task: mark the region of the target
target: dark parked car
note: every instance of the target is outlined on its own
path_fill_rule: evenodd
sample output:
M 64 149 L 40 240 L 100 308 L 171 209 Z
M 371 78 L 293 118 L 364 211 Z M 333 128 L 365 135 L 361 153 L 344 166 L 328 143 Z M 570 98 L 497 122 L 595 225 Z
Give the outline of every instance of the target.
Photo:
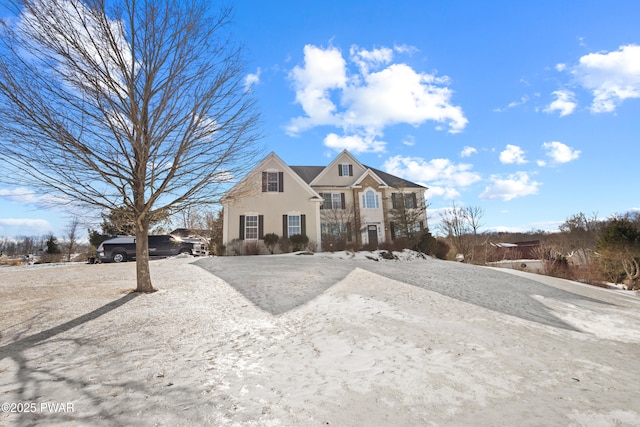
M 179 254 L 199 254 L 203 252 L 199 242 L 185 241 L 178 237 L 170 235 L 151 235 L 148 237 L 149 247 L 149 253 L 150 257 L 160 257 L 173 256 Z M 136 256 L 136 238 L 131 236 L 118 236 L 105 240 L 97 249 L 99 259 L 103 262 L 124 262 L 128 260 L 134 260 Z

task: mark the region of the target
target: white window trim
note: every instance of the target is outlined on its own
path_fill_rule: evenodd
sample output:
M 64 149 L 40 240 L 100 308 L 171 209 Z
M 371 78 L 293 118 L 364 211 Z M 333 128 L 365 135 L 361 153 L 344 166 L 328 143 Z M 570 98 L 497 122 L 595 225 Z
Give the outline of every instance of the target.
M 331 209 L 342 209 L 342 194 L 340 193 L 331 193 Z M 336 203 L 337 201 L 337 205 L 336 207 Z
M 244 239 L 246 240 L 255 241 L 253 240 L 258 240 L 259 236 L 259 214 L 255 213 L 247 213 L 249 214 L 245 214 L 244 233 Z M 251 227 L 248 225 L 249 221 L 247 220 L 251 217 L 255 217 L 255 226 L 251 226 Z M 248 237 L 249 235 L 249 229 L 254 230 L 255 228 L 255 238 L 253 237 Z
M 268 193 L 275 193 L 279 192 L 279 185 L 280 187 L 279 178 L 279 171 L 267 170 L 266 169 L 267 176 L 266 191 Z M 275 175 L 275 186 L 275 190 L 271 190 L 269 186 L 270 182 L 272 185 L 274 182 L 269 179 L 271 175 Z
M 379 209 L 380 207 L 380 193 L 376 191 L 371 188 L 366 188 L 361 194 L 362 196 L 361 201 L 361 205 L 362 209 Z M 367 199 L 367 194 L 372 191 L 374 197 L 373 201 L 375 206 L 371 207 L 368 206 Z
M 287 213 L 287 232 L 289 237 L 296 234 L 302 234 L 302 214 L 299 212 L 294 212 L 290 213 Z M 297 217 L 298 219 L 298 225 L 293 227 L 299 228 L 299 232 L 296 232 L 292 233 L 291 230 L 292 230 L 291 219 L 293 217 Z

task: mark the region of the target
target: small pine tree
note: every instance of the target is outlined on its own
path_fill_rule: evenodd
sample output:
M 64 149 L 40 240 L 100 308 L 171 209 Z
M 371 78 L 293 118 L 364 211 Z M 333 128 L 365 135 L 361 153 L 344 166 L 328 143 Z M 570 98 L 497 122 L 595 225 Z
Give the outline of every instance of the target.
M 47 246 L 46 252 L 49 254 L 60 254 L 61 252 L 56 238 L 52 233 L 48 238 L 46 242 L 46 246 Z
M 432 236 L 428 228 L 426 228 L 420 235 L 417 242 L 416 247 L 417 250 L 428 255 L 435 256 L 437 249 L 437 242 L 436 238 Z

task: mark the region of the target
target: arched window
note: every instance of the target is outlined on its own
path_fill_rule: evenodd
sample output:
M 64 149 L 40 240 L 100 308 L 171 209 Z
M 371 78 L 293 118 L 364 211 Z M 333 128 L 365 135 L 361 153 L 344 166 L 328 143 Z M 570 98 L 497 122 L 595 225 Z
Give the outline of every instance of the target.
M 362 207 L 365 208 L 379 208 L 379 196 L 373 190 L 369 189 L 363 194 L 362 199 Z

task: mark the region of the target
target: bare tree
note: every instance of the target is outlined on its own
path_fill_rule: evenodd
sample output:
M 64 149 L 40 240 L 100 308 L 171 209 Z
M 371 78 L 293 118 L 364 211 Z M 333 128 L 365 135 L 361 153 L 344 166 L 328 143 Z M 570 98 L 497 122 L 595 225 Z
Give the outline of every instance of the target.
M 66 236 L 67 240 L 66 244 L 67 260 L 69 263 L 71 260 L 71 256 L 76 248 L 78 237 L 78 233 L 79 219 L 75 216 L 71 221 L 66 228 Z
M 462 209 L 467 222 L 472 233 L 471 252 L 471 258 L 473 262 L 476 258 L 475 249 L 478 244 L 478 232 L 479 228 L 485 224 L 481 222 L 484 215 L 484 211 L 481 207 L 477 206 L 469 206 Z
M 633 290 L 637 289 L 637 281 L 640 276 L 640 264 L 636 258 L 628 256 L 622 258 L 623 269 L 627 277 L 628 285 L 628 289 Z
M 590 260 L 590 256 L 591 250 L 595 247 L 599 231 L 602 227 L 602 221 L 598 221 L 597 213 L 593 213 L 592 217 L 587 217 L 583 212 L 571 216 L 563 223 L 559 226 L 563 239 L 563 248 L 565 252 L 569 254 L 573 253 L 577 254 L 580 264 L 588 264 Z
M 322 227 L 322 239 L 324 250 L 334 251 L 335 250 L 342 250 L 346 249 L 347 242 L 353 239 L 353 235 L 355 232 L 355 226 L 354 222 L 355 214 L 355 207 L 353 203 L 344 203 L 344 196 L 339 203 L 334 203 L 331 199 L 327 199 L 320 210 L 320 216 Z
M 193 229 L 206 229 L 207 225 L 207 220 L 206 220 L 208 212 L 203 207 L 197 206 L 192 206 L 179 213 L 175 219 L 177 224 L 180 228 Z
M 466 258 L 470 257 L 473 261 L 473 249 L 476 242 L 478 229 L 482 226 L 481 221 L 485 211 L 479 207 L 457 207 L 453 201 L 452 207 L 444 210 L 440 214 L 441 220 L 440 225 L 440 229 L 452 242 L 458 252 Z
M 172 0 L 9 0 L 16 17 L 0 24 L 0 148 L 5 177 L 19 174 L 23 182 L 41 191 L 54 194 L 61 200 L 108 210 L 118 206 L 130 215 L 135 226 L 137 266 L 137 291 L 153 292 L 149 268 L 148 232 L 151 219 L 173 214 L 196 204 L 216 202 L 231 181 L 245 172 L 255 161 L 258 118 L 253 100 L 244 86 L 242 50 L 233 44 L 227 31 L 232 9 L 210 10 L 210 2 L 203 0 L 184 1 Z
M 392 200 L 392 207 L 389 211 L 390 221 L 393 227 L 392 234 L 392 239 L 399 237 L 403 237 L 413 241 L 425 226 L 424 222 L 427 205 L 416 193 L 411 192 L 405 193 L 402 188 L 396 193 L 392 193 L 391 202 Z

